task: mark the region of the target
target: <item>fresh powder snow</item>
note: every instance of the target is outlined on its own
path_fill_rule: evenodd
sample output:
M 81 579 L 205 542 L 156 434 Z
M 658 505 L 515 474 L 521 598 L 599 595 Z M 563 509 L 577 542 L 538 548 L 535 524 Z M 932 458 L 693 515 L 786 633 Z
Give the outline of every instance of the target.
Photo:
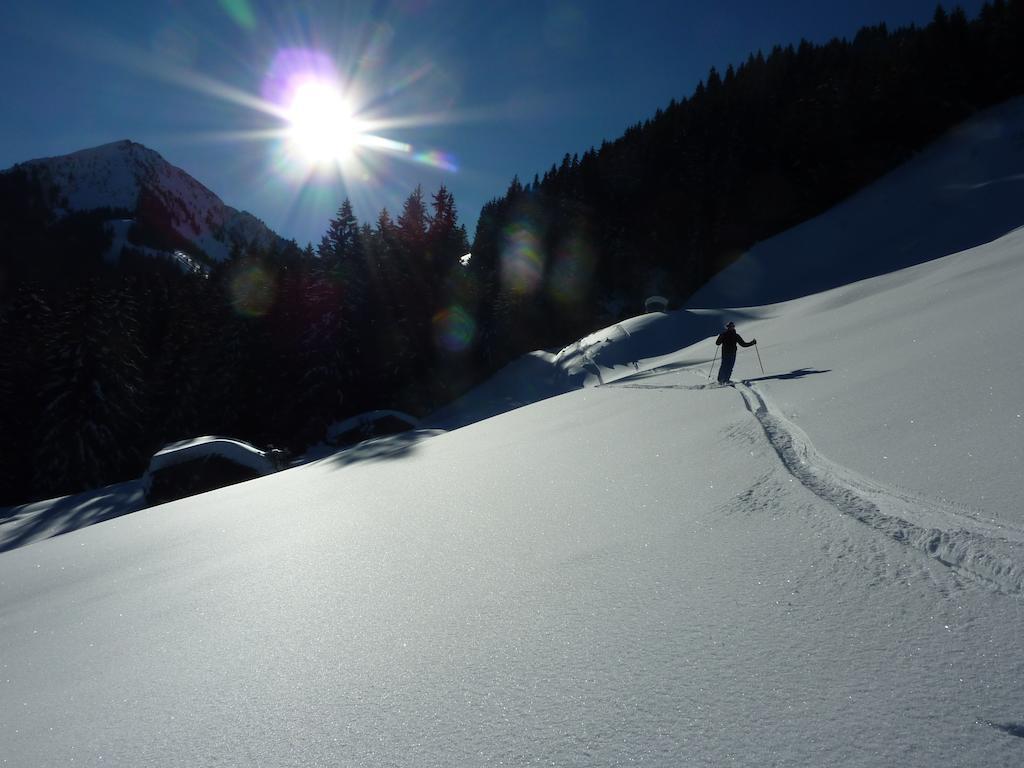
M 688 309 L 627 319 L 556 352 L 527 355 L 408 435 L 383 438 L 277 474 L 130 514 L 0 554 L 0 764 L 16 765 L 628 765 L 1018 766 L 1024 763 L 1024 510 L 1023 347 L 1014 339 L 1024 281 L 1024 229 L 990 232 L 988 216 L 966 208 L 958 252 L 930 253 L 906 267 L 899 253 L 907 238 L 929 239 L 928 223 L 912 214 L 933 184 L 968 183 L 935 170 L 946 158 L 943 142 L 860 195 L 907 207 L 908 228 L 877 233 L 874 205 L 854 219 L 855 200 L 779 238 L 804 244 L 843 221 L 844 238 L 887 248 L 898 271 L 879 269 L 884 251 L 856 282 L 824 281 L 815 293 L 796 297 L 775 292 L 801 261 L 769 240 L 751 254 L 777 253 L 763 296 L 747 292 L 740 308 L 696 298 Z M 732 387 L 713 383 L 714 337 L 728 319 L 758 347 L 740 350 Z M 1014 104 L 986 114 L 1001 130 L 957 133 L 985 142 L 1021 134 L 1024 118 Z M 735 288 L 742 259 L 701 294 L 721 297 Z M 993 182 L 1024 172 L 1011 149 Z M 41 506 L 15 510 L 22 521 L 49 519 Z M 1020 199 L 1012 181 L 977 186 Z

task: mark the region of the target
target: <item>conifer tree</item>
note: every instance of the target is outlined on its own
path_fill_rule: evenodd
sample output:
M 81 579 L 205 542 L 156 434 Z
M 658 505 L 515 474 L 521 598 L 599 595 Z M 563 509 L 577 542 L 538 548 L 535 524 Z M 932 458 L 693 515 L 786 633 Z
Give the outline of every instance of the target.
M 325 264 L 316 264 L 311 272 L 305 292 L 306 323 L 298 340 L 297 361 L 299 365 L 296 392 L 297 431 L 303 440 L 313 441 L 321 437 L 326 426 L 341 415 L 349 397 L 348 391 L 354 377 L 353 365 L 359 350 L 343 307 L 341 288 Z
M 423 198 L 422 188 L 418 185 L 412 194 L 405 200 L 402 211 L 397 220 L 397 233 L 399 244 L 404 250 L 407 257 L 422 261 L 423 253 L 428 225 L 428 217 Z
M 429 254 L 428 263 L 432 273 L 432 283 L 438 287 L 458 265 L 458 261 L 469 249 L 465 231 L 458 223 L 457 211 L 453 196 L 443 184 L 432 197 L 432 211 L 426 236 Z
M 75 291 L 55 319 L 54 331 L 45 348 L 47 374 L 41 386 L 42 408 L 35 447 L 35 488 L 54 495 L 103 485 L 136 473 L 142 461 L 138 430 L 143 394 L 134 300 L 127 291 L 103 290 L 93 281 Z
M 336 215 L 329 223 L 328 229 L 322 239 L 319 254 L 321 258 L 341 260 L 357 256 L 361 251 L 362 246 L 359 233 L 359 224 L 354 214 L 350 200 L 346 198 L 342 203 Z
M 52 334 L 53 314 L 43 290 L 35 287 L 24 286 L 14 297 L 7 308 L 0 316 L 0 506 L 24 503 L 32 497 L 32 466 L 35 430 L 41 405 L 38 395 L 44 376 L 43 342 Z

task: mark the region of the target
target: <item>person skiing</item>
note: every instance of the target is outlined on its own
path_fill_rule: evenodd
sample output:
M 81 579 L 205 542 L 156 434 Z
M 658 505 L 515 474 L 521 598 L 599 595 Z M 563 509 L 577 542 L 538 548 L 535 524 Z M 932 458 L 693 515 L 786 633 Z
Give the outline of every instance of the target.
M 716 345 L 722 347 L 721 363 L 718 375 L 718 383 L 723 384 L 729 383 L 735 363 L 737 351 L 737 344 L 744 347 L 749 347 L 757 344 L 756 338 L 747 343 L 736 331 L 734 323 L 730 321 L 723 332 L 717 337 Z

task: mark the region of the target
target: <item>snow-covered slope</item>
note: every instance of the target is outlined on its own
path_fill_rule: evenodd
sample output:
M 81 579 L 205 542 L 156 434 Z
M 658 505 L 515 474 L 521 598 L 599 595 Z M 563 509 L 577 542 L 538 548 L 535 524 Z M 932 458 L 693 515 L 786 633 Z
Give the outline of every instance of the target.
M 777 403 L 815 399 L 818 382 L 852 375 L 829 328 L 790 347 L 771 332 L 781 310 L 766 310 L 755 327 L 772 377 L 739 388 L 705 388 L 709 342 L 633 366 L 607 367 L 605 384 L 576 390 L 361 462 L 348 453 L 237 486 L 140 512 L 0 555 L 0 642 L 3 646 L 0 736 L 11 764 L 133 764 L 614 765 L 795 765 L 1014 766 L 1024 759 L 1020 720 L 1024 666 L 1017 643 L 1024 628 L 1018 571 L 1008 551 L 1021 536 L 943 504 L 938 495 L 911 493 L 847 468 L 819 445 L 857 446 L 866 438 L 847 429 L 855 392 L 835 425 L 813 428 Z M 896 521 L 912 513 L 979 535 L 970 544 L 993 557 L 953 562 Z M 896 306 L 934 281 L 923 276 L 887 293 Z M 899 355 L 877 355 L 869 362 L 882 378 L 900 366 Z M 958 472 L 959 451 L 953 445 L 933 456 L 951 475 Z M 635 334 L 604 344 L 622 358 Z M 978 280 L 964 289 L 980 301 L 992 284 Z M 1009 260 L 987 273 L 997 283 L 1011 271 Z M 888 407 L 875 393 L 859 412 Z M 741 371 L 754 374 L 754 357 L 743 357 Z M 953 366 L 950 373 L 964 382 L 971 372 Z
M 1024 542 L 1021 390 L 1024 350 L 1014 339 L 1024 281 L 1024 231 L 1008 228 L 977 248 L 784 303 L 649 315 L 604 329 L 555 354 L 530 355 L 424 426 L 467 426 L 419 440 L 394 437 L 267 477 L 129 515 L 0 554 L 0 742 L 9 764 L 240 765 L 677 765 L 1018 766 L 1024 763 Z M 714 332 L 727 317 L 759 346 L 740 351 L 735 387 L 708 386 Z
M 1024 223 L 1024 97 L 977 114 L 902 167 L 817 218 L 754 247 L 690 299 L 690 307 L 754 306 L 792 299 L 957 252 L 986 243 Z
M 15 166 L 31 172 L 49 189 L 56 189 L 55 202 L 58 213 L 108 208 L 157 218 L 179 236 L 193 243 L 211 258 L 221 260 L 228 256 L 234 243 L 244 246 L 253 243 L 263 247 L 277 243 L 280 238 L 251 214 L 238 211 L 226 205 L 212 192 L 182 170 L 170 164 L 156 152 L 140 144 L 124 140 L 62 156 L 29 161 Z
M 604 329 L 554 354 L 535 353 L 510 366 L 485 385 L 436 415 L 429 423 L 448 428 L 508 409 L 532 398 L 549 397 L 584 386 L 620 385 L 635 388 L 701 390 L 708 385 L 717 352 L 713 337 L 728 318 L 735 320 L 746 339 L 759 339 L 757 350 L 743 350 L 736 373 L 744 406 L 759 417 L 780 453 L 794 452 L 806 462 L 815 464 L 836 493 L 863 495 L 865 508 L 883 506 L 892 520 L 877 520 L 878 527 L 896 526 L 898 537 L 916 536 L 958 568 L 969 560 L 992 560 L 977 568 L 998 570 L 985 576 L 1016 590 L 1024 585 L 1024 408 L 1020 384 L 1024 377 L 1024 348 L 1013 339 L 1018 297 L 1024 293 L 1024 226 L 984 246 L 787 303 L 734 310 L 694 310 L 642 316 Z M 932 529 L 950 531 L 963 528 L 963 535 L 949 533 L 941 543 L 931 542 Z M 689 373 L 684 384 L 664 383 L 675 370 Z M 706 339 L 679 351 L 678 345 L 695 338 Z

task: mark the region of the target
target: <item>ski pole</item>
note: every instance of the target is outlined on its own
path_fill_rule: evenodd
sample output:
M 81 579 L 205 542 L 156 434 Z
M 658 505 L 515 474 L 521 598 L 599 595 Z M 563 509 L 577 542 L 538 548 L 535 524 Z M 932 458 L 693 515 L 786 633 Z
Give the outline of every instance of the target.
M 708 378 L 707 380 L 710 381 L 712 374 L 714 370 L 714 366 L 717 356 L 718 348 L 716 344 L 716 347 L 711 367 L 709 371 Z
M 757 355 L 759 361 L 759 365 L 761 369 L 763 376 L 765 373 L 759 352 L 758 346 L 755 343 L 755 351 Z

